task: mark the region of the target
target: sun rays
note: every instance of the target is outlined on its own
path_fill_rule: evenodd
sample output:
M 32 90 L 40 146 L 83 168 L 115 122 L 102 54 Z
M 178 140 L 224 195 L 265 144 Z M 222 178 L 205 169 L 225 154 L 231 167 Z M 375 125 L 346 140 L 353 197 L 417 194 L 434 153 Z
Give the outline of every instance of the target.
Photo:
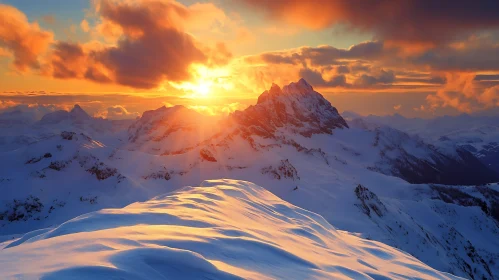
M 230 90 L 234 87 L 233 82 L 229 79 L 231 71 L 229 67 L 217 68 L 211 68 L 204 65 L 192 65 L 191 70 L 192 80 L 182 82 L 180 83 L 172 82 L 168 83 L 175 88 L 181 90 L 186 93 L 184 96 L 185 98 L 200 99 L 208 99 L 217 98 L 220 91 L 225 91 Z

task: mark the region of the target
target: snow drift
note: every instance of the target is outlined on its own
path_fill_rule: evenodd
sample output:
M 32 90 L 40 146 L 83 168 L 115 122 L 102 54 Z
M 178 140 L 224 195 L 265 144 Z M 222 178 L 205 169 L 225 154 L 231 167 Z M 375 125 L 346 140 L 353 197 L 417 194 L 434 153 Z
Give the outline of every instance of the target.
M 213 180 L 203 182 L 200 187 L 186 187 L 176 192 L 156 197 L 143 203 L 135 203 L 121 209 L 107 209 L 80 216 L 54 228 L 28 233 L 22 238 L 0 244 L 4 249 L 0 251 L 0 278 L 14 277 L 52 279 L 222 279 L 292 279 L 396 279 L 419 278 L 458 279 L 451 275 L 434 270 L 408 254 L 378 242 L 362 239 L 349 233 L 338 231 L 319 215 L 294 206 L 278 198 L 263 188 L 252 183 L 232 180 Z

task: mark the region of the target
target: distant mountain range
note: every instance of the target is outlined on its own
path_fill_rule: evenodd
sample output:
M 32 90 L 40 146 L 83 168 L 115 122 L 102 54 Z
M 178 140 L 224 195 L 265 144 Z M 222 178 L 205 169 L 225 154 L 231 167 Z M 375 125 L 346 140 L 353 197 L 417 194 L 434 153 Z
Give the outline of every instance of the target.
M 469 278 L 493 278 L 499 276 L 499 199 L 498 172 L 484 154 L 484 149 L 493 150 L 494 126 L 490 123 L 487 130 L 462 123 L 462 130 L 455 129 L 443 121 L 410 120 L 400 116 L 384 117 L 362 117 L 349 113 L 342 115 L 304 79 L 281 88 L 275 84 L 260 96 L 256 104 L 223 118 L 208 117 L 182 106 L 164 107 L 146 112 L 136 120 L 114 121 L 90 117 L 78 104 L 70 111 L 59 111 L 48 114 L 35 123 L 9 121 L 0 137 L 0 190 L 0 224 L 4 238 L 16 237 L 28 231 L 51 227 L 82 214 L 107 207 L 121 207 L 190 185 L 198 185 L 206 179 L 229 178 L 254 182 L 292 204 L 319 214 L 338 229 L 356 233 L 362 237 L 380 241 L 405 251 L 438 270 Z M 484 142 L 463 140 L 471 136 L 480 138 Z
M 360 118 L 370 123 L 392 127 L 413 135 L 417 135 L 426 141 L 433 144 L 441 149 L 460 149 L 465 150 L 471 153 L 476 157 L 485 165 L 496 172 L 499 172 L 499 116 L 474 116 L 466 114 L 462 114 L 457 116 L 444 116 L 431 119 L 411 118 L 406 118 L 398 114 L 387 116 L 363 116 L 350 112 L 344 112 L 351 119 L 355 119 Z

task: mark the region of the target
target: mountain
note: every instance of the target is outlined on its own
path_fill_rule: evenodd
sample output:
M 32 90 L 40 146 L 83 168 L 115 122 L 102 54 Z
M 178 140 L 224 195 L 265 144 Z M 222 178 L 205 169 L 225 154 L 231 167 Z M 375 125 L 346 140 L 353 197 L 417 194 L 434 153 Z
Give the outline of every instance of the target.
M 88 121 L 93 118 L 85 112 L 77 103 L 71 111 L 59 110 L 48 114 L 43 116 L 39 123 L 42 124 L 51 124 L 58 123 L 64 121 L 70 121 L 76 123 L 82 123 Z
M 158 109 L 144 112 L 141 118 L 131 124 L 127 131 L 128 139 L 128 144 L 124 148 L 132 150 L 140 150 L 148 153 L 157 154 L 164 154 L 164 155 L 185 149 L 197 144 L 217 133 L 220 129 L 216 117 L 202 115 L 195 111 L 180 105 L 172 107 L 162 107 Z
M 462 114 L 457 116 L 446 116 L 429 119 L 407 118 L 399 115 L 387 116 L 373 116 L 359 117 L 366 121 L 380 125 L 386 125 L 403 131 L 413 135 L 417 135 L 427 141 L 435 144 L 438 148 L 443 150 L 456 149 L 464 150 L 474 155 L 483 164 L 496 172 L 499 172 L 499 118 L 496 116 L 485 116 Z
M 22 143 L 2 153 L 0 159 L 0 188 L 6 190 L 0 198 L 0 225 L 4 239 L 19 239 L 25 232 L 51 227 L 88 212 L 110 207 L 120 208 L 137 201 L 145 201 L 155 196 L 215 178 L 229 178 L 254 182 L 285 201 L 318 214 L 337 229 L 350 232 L 364 238 L 379 241 L 407 252 L 435 269 L 463 277 L 493 279 L 499 272 L 498 184 L 488 184 L 495 180 L 488 169 L 475 161 L 476 157 L 451 148 L 442 149 L 420 137 L 361 119 L 345 120 L 336 109 L 305 81 L 301 80 L 279 89 L 276 85 L 262 94 L 256 105 L 222 118 L 209 118 L 182 106 L 164 107 L 144 113 L 141 118 L 127 124 L 92 118 L 80 122 L 66 121 L 44 124 L 37 123 L 28 130 L 19 130 L 19 136 L 45 134 L 28 144 Z
M 286 86 L 281 90 L 278 85 L 273 84 L 270 90 L 263 92 L 259 97 L 256 105 L 250 107 L 243 111 L 237 111 L 231 116 L 235 121 L 255 134 L 265 137 L 270 137 L 274 136 L 279 128 L 285 128 L 291 132 L 300 134 L 308 138 L 313 134 L 332 134 L 333 130 L 337 128 L 349 128 L 346 122 L 340 115 L 336 109 L 322 95 L 315 91 L 304 79 L 300 79 L 297 83 L 292 83 Z
M 261 187 L 245 181 L 221 180 L 203 182 L 200 187 L 187 187 L 173 193 L 161 195 L 142 203 L 135 203 L 121 209 L 107 209 L 80 216 L 53 228 L 28 233 L 16 241 L 3 243 L 0 253 L 0 278 L 21 277 L 51 279 L 169 279 L 303 279 L 309 278 L 336 279 L 395 279 L 420 278 L 459 279 L 454 276 L 434 270 L 407 254 L 379 242 L 363 239 L 349 233 L 338 231 L 320 216 L 285 202 Z M 18 260 L 38 260 L 27 263 Z

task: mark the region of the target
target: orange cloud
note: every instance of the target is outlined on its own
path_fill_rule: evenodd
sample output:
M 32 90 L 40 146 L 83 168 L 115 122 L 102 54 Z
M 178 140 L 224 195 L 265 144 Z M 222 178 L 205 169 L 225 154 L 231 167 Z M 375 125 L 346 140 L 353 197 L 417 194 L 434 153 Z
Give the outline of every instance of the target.
M 77 44 L 72 44 L 63 42 L 59 42 L 55 45 L 52 60 L 52 75 L 57 78 L 63 79 L 74 78 L 82 78 L 82 74 L 84 71 L 86 60 L 86 55 L 83 50 L 81 46 Z
M 322 29 L 341 23 L 358 30 L 371 32 L 379 39 L 403 42 L 416 42 L 437 43 L 450 41 L 461 35 L 470 33 L 477 29 L 484 29 L 499 27 L 499 18 L 497 12 L 499 5 L 496 1 L 488 1 L 484 0 L 463 2 L 422 0 L 416 1 L 393 1 L 389 0 L 373 1 L 319 1 L 285 0 L 274 1 L 260 0 L 239 0 L 265 13 L 271 18 L 284 20 L 288 22 L 305 26 L 312 29 Z
M 24 72 L 30 68 L 37 69 L 40 67 L 38 59 L 39 56 L 46 51 L 53 39 L 53 34 L 50 32 L 42 30 L 36 22 L 30 23 L 25 15 L 14 7 L 0 4 L 0 47 L 6 48 L 13 54 L 14 58 L 13 64 L 17 70 Z
M 435 110 L 440 107 L 451 107 L 463 112 L 470 112 L 477 111 L 499 106 L 499 85 L 495 84 L 489 85 L 483 85 L 476 81 L 476 74 L 472 73 L 449 73 L 446 75 L 447 83 L 435 93 L 427 96 L 427 101 L 431 109 Z
M 85 32 L 89 32 L 90 31 L 90 27 L 88 21 L 84 19 L 84 20 L 81 21 L 80 25 L 81 29 Z
M 124 106 L 120 105 L 113 105 L 115 106 L 108 107 L 105 111 L 97 112 L 97 113 L 93 115 L 96 117 L 100 117 L 108 119 L 116 119 L 114 120 L 121 119 L 133 119 L 141 115 L 137 112 L 129 112 Z
M 12 55 L 12 53 L 8 50 L 4 48 L 0 48 L 0 57 L 11 57 Z
M 191 64 L 204 64 L 211 66 L 227 64 L 232 57 L 231 53 L 223 43 L 219 43 L 213 48 L 203 45 L 196 41 L 194 37 L 185 31 L 185 22 L 188 18 L 201 13 L 205 9 L 212 14 L 203 16 L 216 18 L 221 17 L 213 5 L 195 5 L 187 7 L 173 1 L 150 0 L 132 1 L 99 0 L 96 6 L 97 15 L 101 18 L 100 22 L 96 27 L 99 33 L 116 43 L 108 46 L 101 44 L 84 44 L 57 42 L 44 72 L 49 74 L 56 78 L 66 79 L 71 78 L 86 79 L 101 83 L 114 83 L 135 88 L 147 89 L 156 88 L 166 81 L 171 81 L 175 82 L 189 80 L 191 76 L 190 68 Z M 84 20 L 81 24 L 83 29 L 90 29 L 89 23 Z
M 213 15 L 204 15 L 204 17 L 213 18 L 223 17 L 213 5 L 195 5 L 187 7 L 173 1 L 150 0 L 134 1 L 99 0 L 96 6 L 97 15 L 100 19 L 100 23 L 95 27 L 99 33 L 116 43 L 108 46 L 98 43 L 80 44 L 76 43 L 56 42 L 43 72 L 56 78 L 65 79 L 73 78 L 80 79 L 86 79 L 101 83 L 114 83 L 135 88 L 146 89 L 156 88 L 166 81 L 171 81 L 175 82 L 189 80 L 191 76 L 190 68 L 191 64 L 204 64 L 209 66 L 226 65 L 233 56 L 224 43 L 209 47 L 196 41 L 194 37 L 185 31 L 185 21 L 189 18 L 199 14 L 205 9 Z M 85 19 L 80 25 L 85 31 L 90 29 L 89 23 Z

